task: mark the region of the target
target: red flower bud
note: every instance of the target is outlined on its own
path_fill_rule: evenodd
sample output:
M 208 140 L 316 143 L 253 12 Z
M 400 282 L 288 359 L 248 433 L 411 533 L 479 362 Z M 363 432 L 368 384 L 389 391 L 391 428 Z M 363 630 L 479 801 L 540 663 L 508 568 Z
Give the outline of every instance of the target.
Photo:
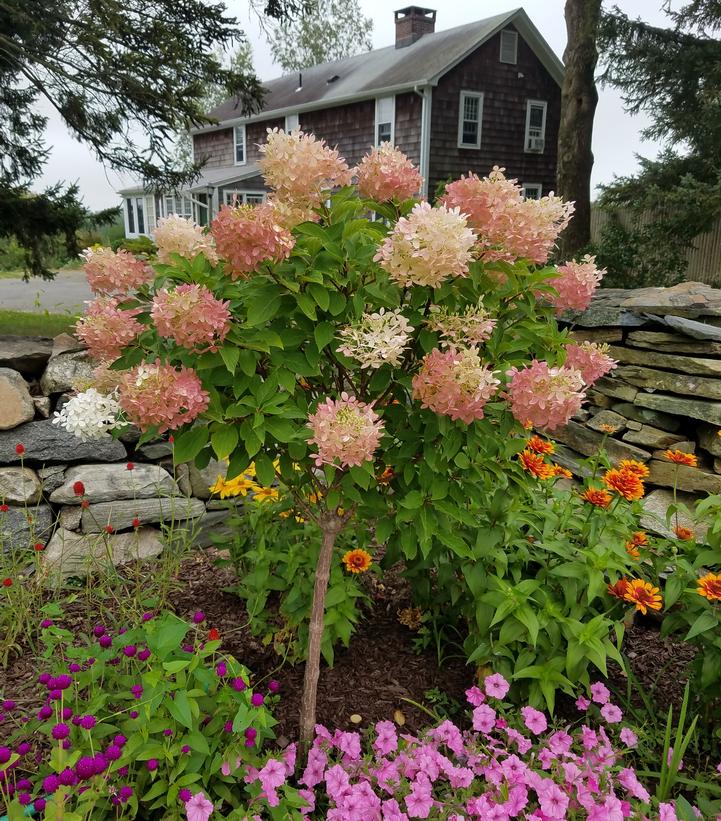
M 218 640 L 220 639 L 220 635 L 219 631 L 215 628 L 211 628 L 209 631 L 208 637 L 210 641 Z
M 10 509 L 9 508 L 7 504 L 0 504 L 0 512 L 6 512 Z
M 25 451 L 25 448 L 23 444 L 19 443 L 18 443 L 15 448 L 16 454 L 20 456 L 24 455 Z
M 2 581 L 2 586 L 7 587 L 8 587 L 12 586 L 12 582 L 13 583 L 11 578 L 4 578 Z
M 106 525 L 104 529 L 106 533 L 111 534 L 115 531 L 114 530 L 112 526 L 108 524 L 109 525 Z
M 168 438 L 168 442 L 171 444 L 175 443 L 174 442 L 174 436 L 172 435 L 171 434 Z
M 36 543 L 34 546 L 34 550 L 38 552 L 42 551 L 45 549 L 45 545 L 41 543 Z
M 88 500 L 87 499 L 83 499 L 81 502 L 81 507 L 85 509 L 87 509 L 88 508 L 90 504 Z
M 128 462 L 126 466 L 127 470 L 131 471 L 132 470 L 133 470 L 135 466 L 133 462 Z
M 82 481 L 76 481 L 73 485 L 73 491 L 76 496 L 81 496 L 85 495 L 85 487 Z
M 132 521 L 132 526 L 137 529 L 141 526 L 141 523 L 140 519 L 136 517 Z

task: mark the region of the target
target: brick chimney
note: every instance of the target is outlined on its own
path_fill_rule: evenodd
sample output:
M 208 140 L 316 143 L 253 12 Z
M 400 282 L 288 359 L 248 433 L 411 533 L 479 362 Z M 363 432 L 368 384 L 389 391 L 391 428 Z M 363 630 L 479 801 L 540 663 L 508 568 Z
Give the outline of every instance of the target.
M 436 10 L 414 6 L 410 6 L 405 8 L 395 11 L 395 21 L 396 31 L 395 48 L 402 48 L 414 43 L 424 35 L 430 33 L 434 33 L 436 16 Z

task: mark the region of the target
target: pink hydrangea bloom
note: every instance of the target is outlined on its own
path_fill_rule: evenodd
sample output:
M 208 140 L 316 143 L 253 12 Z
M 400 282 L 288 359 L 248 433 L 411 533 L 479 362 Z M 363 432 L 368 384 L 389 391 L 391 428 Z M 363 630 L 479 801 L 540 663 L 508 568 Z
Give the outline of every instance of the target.
M 374 148 L 364 156 L 355 170 L 358 182 L 358 190 L 361 196 L 382 202 L 394 199 L 404 200 L 416 195 L 420 189 L 423 179 L 418 171 L 407 157 L 389 142 L 383 142 L 380 147 Z
M 551 194 L 538 200 L 524 199 L 521 188 L 515 180 L 506 179 L 502 168 L 494 167 L 490 175 L 482 179 L 472 173 L 447 185 L 441 202 L 449 207 L 458 208 L 467 216 L 469 225 L 478 233 L 478 243 L 484 260 L 513 260 L 521 257 L 541 265 L 546 262 L 559 234 L 568 224 L 574 209 L 573 203 L 565 203 L 559 198 Z
M 540 362 L 534 359 L 530 365 L 521 369 L 514 367 L 508 371 L 510 380 L 507 393 L 513 416 L 524 425 L 529 424 L 536 429 L 550 431 L 562 426 L 579 410 L 584 399 L 582 375 L 577 371 L 567 368 L 550 367 L 546 362 Z
M 418 285 L 436 288 L 449 278 L 467 276 L 469 264 L 473 258 L 473 248 L 475 236 L 458 209 L 449 209 L 444 206 L 432 207 L 427 201 L 416 205 L 408 216 L 400 218 L 391 232 L 383 242 L 374 258 L 389 274 L 392 279 L 403 286 Z
M 172 263 L 172 254 L 177 254 L 182 257 L 191 260 L 201 253 L 213 264 L 217 264 L 217 256 L 214 241 L 212 236 L 204 232 L 203 228 L 190 219 L 173 214 L 158 221 L 154 234 L 154 239 L 158 249 L 157 257 L 159 262 L 167 264 Z
M 214 806 L 206 797 L 203 792 L 199 792 L 185 802 L 185 808 L 187 821 L 208 821 L 213 812 Z
M 140 309 L 122 309 L 118 307 L 120 300 L 114 297 L 98 297 L 88 305 L 84 316 L 76 323 L 75 333 L 88 347 L 91 357 L 102 362 L 109 362 L 118 358 L 124 347 L 134 341 L 143 329 L 143 325 L 134 318 L 140 313 Z
M 315 413 L 309 416 L 309 424 L 313 435 L 308 441 L 318 447 L 318 452 L 315 458 L 316 465 L 331 464 L 338 458 L 341 466 L 356 466 L 372 459 L 385 427 L 371 405 L 361 402 L 344 392 L 338 400 L 327 399 L 319 404 Z
M 610 690 L 601 682 L 594 682 L 590 688 L 592 701 L 597 704 L 604 705 L 608 703 L 610 699 Z
M 521 710 L 525 726 L 534 734 L 544 733 L 548 726 L 547 720 L 544 713 L 530 706 L 524 706 Z
M 608 355 L 609 345 L 585 341 L 580 343 L 570 343 L 566 345 L 566 357 L 565 366 L 576 370 L 580 372 L 586 385 L 589 386 L 618 366 L 616 361 Z
M 185 367 L 177 369 L 170 365 L 154 363 L 138 366 L 125 373 L 120 382 L 119 403 L 131 422 L 135 424 L 142 430 L 147 430 L 155 426 L 160 433 L 177 428 L 193 420 L 209 406 L 209 395 L 202 387 L 202 383 L 193 369 Z
M 267 141 L 258 148 L 263 156 L 259 164 L 267 185 L 274 189 L 279 200 L 305 206 L 316 207 L 322 203 L 330 189 L 350 184 L 352 180 L 352 174 L 347 164 L 337 151 L 328 147 L 323 140 L 297 130 L 291 133 L 276 128 L 267 130 Z
M 592 297 L 605 273 L 605 269 L 597 269 L 595 262 L 595 256 L 585 255 L 580 262 L 574 260 L 562 265 L 557 266 L 558 276 L 550 279 L 548 283 L 557 291 L 557 296 L 552 296 L 550 300 L 558 315 L 567 310 L 585 311 L 590 304 Z
M 212 230 L 218 252 L 228 265 L 232 279 L 245 278 L 265 261 L 281 261 L 289 256 L 294 246 L 295 241 L 289 231 L 279 223 L 276 212 L 270 203 L 265 203 L 257 206 L 222 207 L 212 223 Z
M 194 351 L 215 350 L 224 339 L 230 328 L 230 313 L 228 309 L 229 302 L 216 299 L 207 287 L 196 284 L 181 284 L 171 291 L 163 289 L 154 296 L 151 312 L 151 316 L 160 335 L 174 340 L 177 344 Z
M 122 249 L 115 252 L 106 247 L 87 248 L 82 254 L 84 261 L 83 267 L 89 284 L 94 293 L 109 295 L 125 295 L 129 292 L 153 280 L 153 271 L 148 265 L 135 257 L 127 251 Z
M 495 673 L 486 677 L 483 683 L 486 694 L 491 697 L 502 699 L 506 696 L 510 688 L 509 682 L 499 673 Z
M 424 357 L 420 370 L 412 379 L 413 398 L 421 402 L 422 407 L 427 408 L 438 414 L 450 416 L 453 420 L 459 419 L 468 424 L 484 417 L 484 407 L 496 391 L 499 383 L 490 367 L 482 364 L 476 348 L 466 348 L 458 350 L 451 348 L 445 351 L 436 348 Z

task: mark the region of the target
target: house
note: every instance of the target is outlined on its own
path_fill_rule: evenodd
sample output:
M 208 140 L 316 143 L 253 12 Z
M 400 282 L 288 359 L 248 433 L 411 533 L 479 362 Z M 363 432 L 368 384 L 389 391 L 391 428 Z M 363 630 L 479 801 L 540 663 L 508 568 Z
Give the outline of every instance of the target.
M 235 100 L 231 98 L 209 113 L 218 123 L 192 131 L 195 160 L 204 164 L 200 178 L 183 192 L 152 194 L 140 188 L 123 190 L 126 236 L 152 235 L 157 218 L 176 212 L 206 225 L 223 204 L 262 202 L 267 193 L 258 166 L 258 145 L 264 141 L 267 128 L 301 129 L 324 139 L 354 165 L 370 148 L 390 140 L 417 165 L 425 181 L 424 195 L 432 197 L 439 183 L 472 171 L 484 176 L 497 164 L 522 183 L 526 197 L 540 198 L 554 188 L 563 65 L 521 8 L 476 22 L 436 32 L 436 11 L 412 5 L 395 12 L 396 44 L 335 62 L 323 64 L 267 82 L 262 112 L 242 117 Z

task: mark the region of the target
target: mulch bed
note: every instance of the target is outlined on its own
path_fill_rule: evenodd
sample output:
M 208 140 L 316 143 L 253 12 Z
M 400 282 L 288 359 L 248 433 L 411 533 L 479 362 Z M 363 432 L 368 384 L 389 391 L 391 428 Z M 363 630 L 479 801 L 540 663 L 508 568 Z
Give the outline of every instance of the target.
M 452 659 L 439 666 L 434 651 L 415 652 L 413 643 L 416 633 L 398 622 L 398 610 L 409 605 L 408 590 L 398 575 L 390 572 L 379 585 L 370 575 L 366 580 L 373 605 L 364 615 L 348 648 L 337 647 L 334 667 L 323 666 L 319 685 L 317 713 L 319 722 L 333 728 L 361 729 L 382 719 L 393 719 L 398 709 L 404 714 L 406 731 L 414 732 L 431 721 L 428 715 L 405 700 L 428 704 L 427 692 L 435 688 L 460 704 L 465 704 L 464 690 L 473 683 L 473 668 L 466 665 L 463 659 Z M 228 589 L 234 585 L 234 571 L 229 566 L 216 566 L 217 551 L 197 551 L 181 563 L 176 591 L 170 597 L 179 616 L 189 618 L 197 609 L 205 612 L 208 626 L 220 630 L 223 650 L 232 654 L 253 672 L 255 680 L 274 678 L 280 682 L 282 698 L 273 712 L 280 723 L 275 731 L 283 743 L 296 738 L 304 665 L 279 667 L 279 657 L 250 633 L 245 605 Z M 669 704 L 680 705 L 689 662 L 693 656 L 693 649 L 676 640 L 660 637 L 657 621 L 636 621 L 627 632 L 624 649 L 631 662 L 633 672 L 663 712 Z M 0 693 L 30 706 L 41 697 L 36 680 L 38 666 L 30 650 L 13 659 L 6 670 L 0 669 Z M 90 631 L 97 620 L 97 613 L 87 613 L 79 602 L 67 606 L 63 626 Z M 611 667 L 610 676 L 614 688 L 624 693 L 627 682 L 619 669 Z M 572 716 L 571 703 L 559 702 L 559 714 Z M 351 715 L 362 717 L 359 725 L 350 721 Z M 637 693 L 632 700 L 641 706 Z M 154 572 L 149 564 L 147 574 Z

